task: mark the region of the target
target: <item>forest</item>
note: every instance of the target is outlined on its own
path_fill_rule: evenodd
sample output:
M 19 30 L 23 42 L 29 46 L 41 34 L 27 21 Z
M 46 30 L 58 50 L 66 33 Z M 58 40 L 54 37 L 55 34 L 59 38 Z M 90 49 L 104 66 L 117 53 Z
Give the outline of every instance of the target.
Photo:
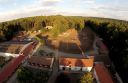
M 104 18 L 91 17 L 73 16 L 67 16 L 55 15 L 53 16 L 39 16 L 24 18 L 22 18 L 10 21 L 5 22 L 1 22 L 0 25 L 0 42 L 11 40 L 16 33 L 20 31 L 27 31 L 31 30 L 32 31 L 42 29 L 42 30 L 47 26 L 52 26 L 54 27 L 51 31 L 52 34 L 56 36 L 57 35 L 67 30 L 67 29 L 74 28 L 78 30 L 80 30 L 87 27 L 92 29 L 97 35 L 103 39 L 103 41 L 107 46 L 110 52 L 109 51 L 109 56 L 112 61 L 114 64 L 117 71 L 121 77 L 124 82 L 124 83 L 128 83 L 128 78 L 127 80 L 128 74 L 128 23 L 127 21 L 119 20 Z

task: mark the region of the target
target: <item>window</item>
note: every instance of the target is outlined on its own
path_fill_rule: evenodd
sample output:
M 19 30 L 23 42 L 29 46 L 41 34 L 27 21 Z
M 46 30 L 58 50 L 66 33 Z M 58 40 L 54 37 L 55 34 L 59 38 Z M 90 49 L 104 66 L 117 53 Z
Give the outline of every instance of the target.
M 65 70 L 65 67 L 63 67 L 62 70 Z
M 71 70 L 71 64 L 69 67 L 69 70 Z

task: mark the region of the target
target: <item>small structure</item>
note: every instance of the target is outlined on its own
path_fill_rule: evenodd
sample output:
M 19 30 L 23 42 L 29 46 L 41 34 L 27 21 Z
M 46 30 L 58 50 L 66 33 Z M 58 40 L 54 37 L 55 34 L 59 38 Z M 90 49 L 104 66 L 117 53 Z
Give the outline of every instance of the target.
M 69 71 L 83 71 L 90 72 L 93 66 L 93 63 L 94 57 L 89 57 L 91 58 L 81 58 L 83 59 L 77 58 L 60 58 L 59 61 L 59 69 L 63 71 L 63 70 L 66 71 L 64 70 Z
M 41 30 L 38 30 L 39 33 L 41 33 Z
M 102 62 L 97 62 L 96 64 L 95 62 L 94 69 L 94 76 L 96 79 L 97 83 L 115 83 L 112 78 L 112 76 L 108 70 Z
M 44 28 L 48 29 L 52 29 L 54 27 L 52 26 L 47 26 Z
M 54 58 L 50 58 L 39 56 L 33 56 L 29 58 L 28 61 L 28 65 L 27 66 L 32 68 L 36 68 L 40 69 L 47 70 L 51 71 L 52 69 Z

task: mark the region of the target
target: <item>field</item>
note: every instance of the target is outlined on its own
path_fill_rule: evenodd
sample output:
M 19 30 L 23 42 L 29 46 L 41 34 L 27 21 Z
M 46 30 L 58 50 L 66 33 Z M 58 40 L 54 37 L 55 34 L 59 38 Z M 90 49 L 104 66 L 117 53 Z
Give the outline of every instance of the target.
M 57 49 L 64 52 L 73 53 L 81 53 L 83 50 L 83 52 L 91 50 L 93 50 L 93 43 L 95 35 L 94 34 L 90 29 L 84 28 L 86 29 L 84 29 L 80 31 L 78 31 L 74 29 L 70 29 L 63 33 L 59 35 L 55 38 L 54 38 L 50 35 L 47 33 L 48 34 L 44 34 L 42 35 L 42 39 L 46 40 L 45 41 L 45 44 L 49 47 L 55 49 Z
M 17 54 L 18 54 L 24 45 L 25 44 L 11 44 L 1 43 L 0 46 L 0 52 L 10 53 Z

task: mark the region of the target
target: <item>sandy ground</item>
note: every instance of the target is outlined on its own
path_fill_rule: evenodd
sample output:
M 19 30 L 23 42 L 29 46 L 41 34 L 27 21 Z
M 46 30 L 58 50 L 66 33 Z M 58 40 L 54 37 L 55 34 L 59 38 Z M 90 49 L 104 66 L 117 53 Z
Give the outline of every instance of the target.
M 45 33 L 42 38 L 45 40 L 46 44 L 48 47 L 57 49 L 64 52 L 71 53 L 81 53 L 82 51 L 84 52 L 89 50 L 93 50 L 94 37 L 94 33 L 90 30 L 89 29 L 85 29 L 81 31 L 78 32 L 78 31 L 74 29 L 70 29 L 65 32 L 57 36 L 59 37 L 55 38 L 50 37 L 47 33 L 47 37 Z

